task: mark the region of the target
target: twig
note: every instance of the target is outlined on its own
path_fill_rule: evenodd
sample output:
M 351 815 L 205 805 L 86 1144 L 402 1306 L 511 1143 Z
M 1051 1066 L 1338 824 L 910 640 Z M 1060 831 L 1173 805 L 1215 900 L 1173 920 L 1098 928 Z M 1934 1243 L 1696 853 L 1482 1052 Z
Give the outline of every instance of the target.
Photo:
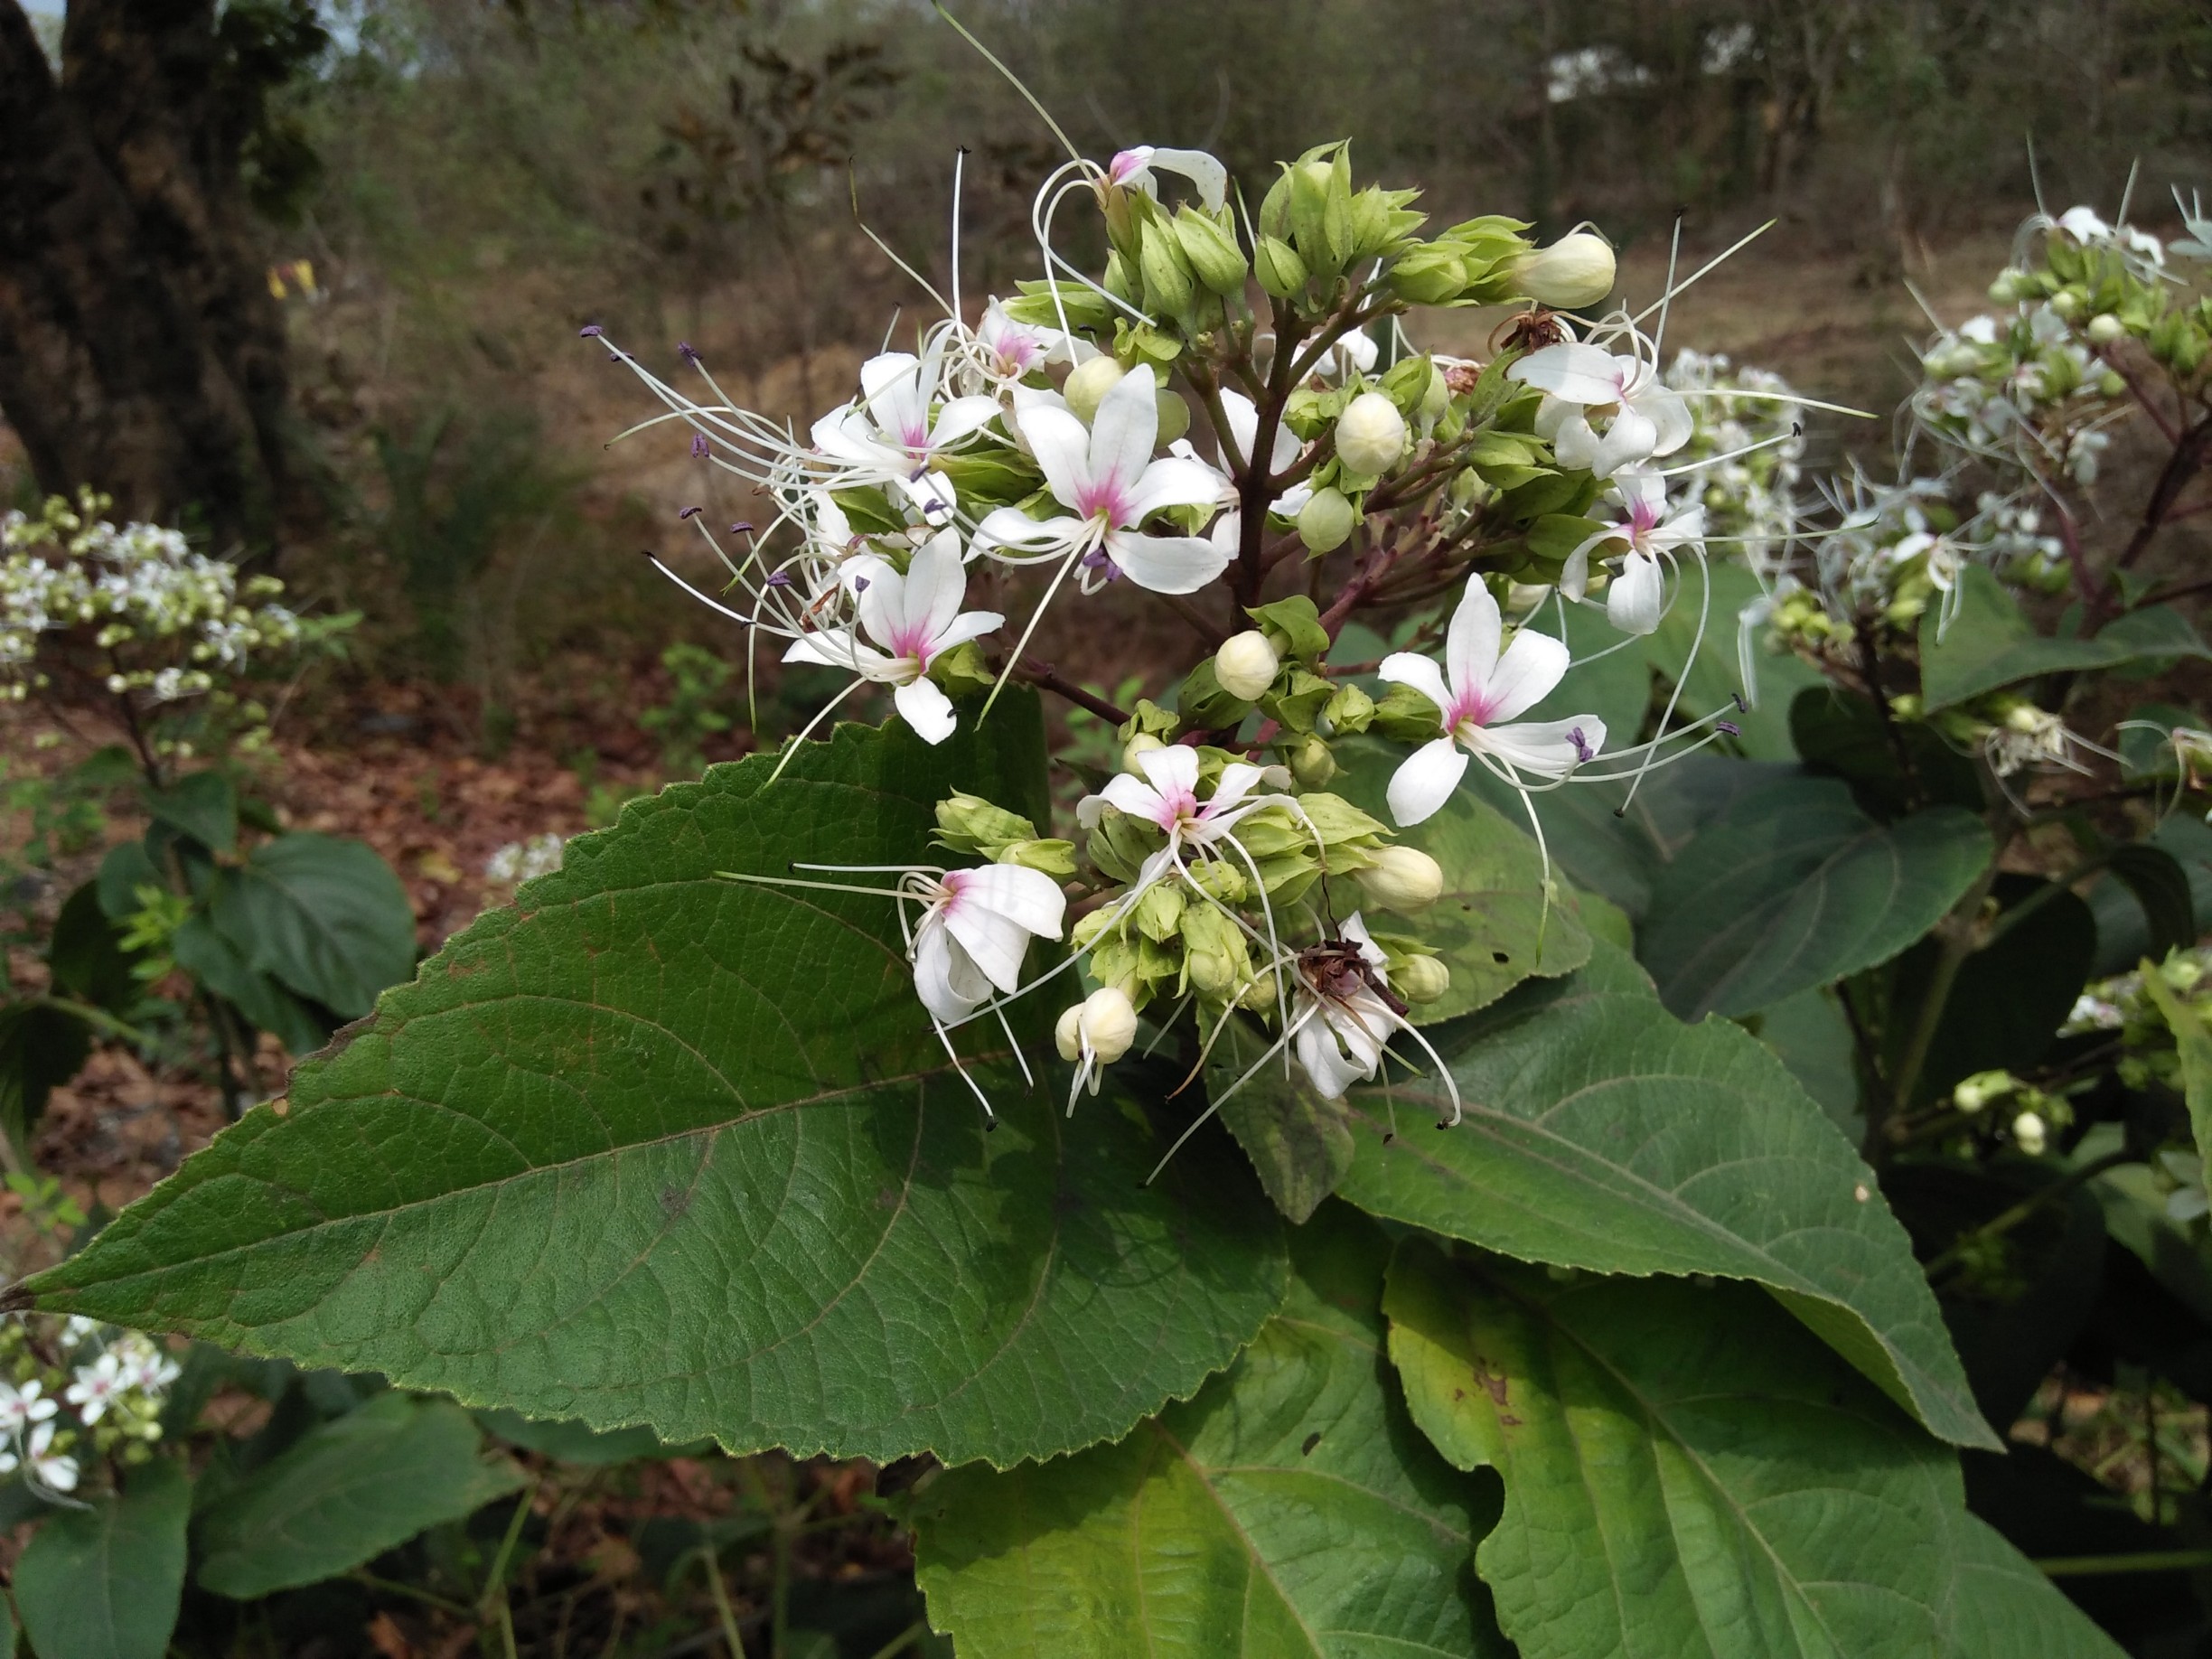
M 1974 1242 L 2000 1237 L 2022 1224 L 2051 1204 L 2066 1196 L 2102 1173 L 2126 1162 L 2139 1161 L 2134 1152 L 2123 1148 L 2081 1165 L 1982 1225 L 1960 1235 L 1951 1246 L 1926 1263 L 1926 1276 L 1932 1281 L 1957 1267 Z
M 1132 717 L 1105 698 L 1062 676 L 1053 666 L 1025 657 L 1014 670 L 1025 682 L 1053 692 L 1092 714 L 1118 726 L 1126 723 Z

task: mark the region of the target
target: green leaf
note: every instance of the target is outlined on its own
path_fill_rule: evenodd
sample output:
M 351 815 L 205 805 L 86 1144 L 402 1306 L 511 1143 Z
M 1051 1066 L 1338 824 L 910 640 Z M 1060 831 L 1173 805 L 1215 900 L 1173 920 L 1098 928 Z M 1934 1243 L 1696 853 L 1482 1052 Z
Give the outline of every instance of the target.
M 331 1024 L 271 977 L 250 967 L 242 951 L 203 914 L 193 914 L 179 926 L 171 940 L 171 951 L 178 965 L 206 989 L 231 1002 L 253 1026 L 271 1033 L 295 1055 L 305 1055 L 323 1046 L 331 1035 Z
M 1889 820 L 1907 812 L 1917 801 L 1980 811 L 1985 804 L 1981 775 L 1973 759 L 1955 751 L 1930 726 L 1918 721 L 1887 725 L 1870 698 L 1825 684 L 1800 691 L 1790 705 L 1791 736 L 1798 755 L 1814 772 L 1839 776 L 1851 786 L 1855 799 L 1873 816 Z
M 1650 661 L 1668 679 L 1681 684 L 1680 714 L 1694 717 L 1727 712 L 1739 691 L 1748 705 L 1727 714 L 1740 734 L 1734 741 L 1740 754 L 1756 760 L 1781 761 L 1795 758 L 1790 717 L 1795 698 L 1806 689 L 1826 684 L 1819 671 L 1794 654 L 1755 657 L 1751 682 L 1743 681 L 1738 617 L 1746 605 L 1764 596 L 1764 589 L 1751 570 L 1734 563 L 1713 562 L 1683 570 L 1675 599 L 1647 646 Z M 1710 603 L 1706 602 L 1706 580 L 1711 585 Z
M 242 866 L 224 868 L 218 877 L 211 911 L 216 926 L 243 954 L 256 970 L 268 973 L 299 996 L 323 1004 L 345 1019 L 367 1015 L 380 991 L 409 977 L 414 966 L 414 918 L 405 893 L 391 868 L 365 843 L 300 831 L 257 847 Z
M 141 908 L 136 891 L 144 885 L 165 887 L 169 885 L 153 861 L 143 841 L 127 841 L 111 848 L 103 858 L 96 881 L 96 889 L 100 908 L 111 921 L 125 922 Z
M 475 1413 L 483 1429 L 512 1444 L 566 1463 L 597 1466 L 692 1453 L 700 1450 L 702 1442 L 688 1448 L 664 1445 L 650 1429 L 635 1427 L 602 1433 L 574 1420 L 533 1419 L 511 1411 L 498 1410 Z
M 14 1605 L 5 1592 L 0 1592 L 0 1659 L 14 1659 L 18 1645 L 18 1630 Z
M 148 792 L 145 804 L 149 815 L 156 821 L 190 837 L 214 852 L 230 854 L 236 847 L 239 809 L 235 790 L 230 779 L 217 771 L 203 771 L 182 778 L 166 790 Z
M 1563 986 L 1531 985 L 1491 1014 L 1427 1032 L 1453 1071 L 1467 1115 L 1456 1129 L 1429 1127 L 1449 1109 L 1440 1084 L 1425 1077 L 1352 1091 L 1357 1157 L 1339 1192 L 1361 1208 L 1521 1259 L 1614 1273 L 1709 1274 L 1757 1282 L 1940 1437 L 1965 1445 L 1992 1446 L 1907 1237 L 1880 1201 L 1870 1173 L 1776 1058 L 1739 1027 L 1718 1020 L 1686 1027 L 1670 1018 L 1647 991 L 1623 988 L 1617 954 L 1600 945 L 1590 974 Z M 1386 1140 L 1402 1111 L 1406 1131 Z
M 1454 1464 L 1497 1468 L 1506 1483 L 1504 1515 L 1476 1552 L 1478 1570 L 1496 1594 L 1498 1620 L 1524 1659 L 1684 1659 L 1684 1655 L 1901 1659 L 2003 1653 L 2014 1659 L 2116 1659 L 2118 1650 L 1966 1510 L 1955 1461 L 1759 1298 L 1739 1287 L 1578 1279 L 1563 1284 L 1504 1262 L 1461 1270 L 1415 1240 L 1392 1261 L 1386 1297 L 1391 1347 L 1415 1420 Z
M 924 1492 L 915 1514 L 917 1572 L 935 1626 L 956 1638 L 962 1659 L 1249 1659 L 1396 1654 L 1507 1659 L 1469 1568 L 1473 1542 L 1495 1515 L 1496 1487 L 1451 1471 L 1414 1429 L 1389 1372 L 1378 1306 L 1386 1244 L 1373 1225 L 1336 1205 L 1296 1236 L 1299 1272 L 1284 1308 L 1225 1375 L 1116 1444 L 1000 1474 L 977 1467 L 950 1470 Z
M 1250 1159 L 1270 1199 L 1290 1223 L 1303 1224 L 1337 1187 L 1353 1162 L 1355 1151 L 1351 1112 L 1343 1101 L 1325 1099 L 1311 1088 L 1301 1068 L 1292 1067 L 1288 1077 L 1279 1057 L 1251 1074 L 1233 1093 L 1227 1092 L 1267 1052 L 1270 1040 L 1253 1032 L 1242 1019 L 1234 1019 L 1222 1036 L 1205 1072 L 1208 1098 L 1222 1100 L 1218 1114 Z
M 2147 936 L 2146 953 L 2161 961 L 2170 951 L 2188 947 L 2198 937 L 2189 876 L 2171 852 L 2147 841 L 2115 846 L 2107 855 L 2107 867 L 2114 877 L 2133 897 L 2142 913 Z
M 1542 858 L 1531 835 L 1466 791 L 1443 811 L 1397 839 L 1434 857 L 1444 875 L 1440 899 L 1409 920 L 1414 932 L 1447 963 L 1452 979 L 1443 997 L 1419 1008 L 1420 1024 L 1429 1025 L 1486 1007 L 1529 976 L 1557 977 L 1579 968 L 1589 959 L 1590 937 L 1572 903 L 1556 894 L 1546 902 Z M 1385 798 L 1388 783 L 1403 753 L 1376 740 L 1361 737 L 1336 745 L 1341 772 L 1333 790 L 1387 824 L 1390 820 Z
M 61 907 L 50 942 L 47 957 L 56 987 L 72 997 L 121 1017 L 127 1016 L 140 999 L 142 989 L 131 972 L 131 960 L 120 945 L 120 931 L 109 921 L 100 904 L 97 882 L 89 882 L 76 888 Z
M 1720 820 L 1701 829 L 1657 878 L 1639 937 L 1640 953 L 1670 1008 L 1683 1017 L 1745 1014 L 1889 960 L 1911 945 L 1950 909 L 1985 870 L 1995 850 L 1982 820 L 1958 808 L 1938 807 L 1881 826 L 1860 811 L 1843 783 L 1798 777 L 1778 782 L 1737 801 Z
M 90 1054 L 92 1031 L 81 1017 L 38 999 L 0 1005 L 0 1129 L 21 1148 L 31 1126 L 42 1112 L 52 1090 L 73 1077 Z
M 572 842 L 563 869 L 462 933 L 334 1052 L 295 1071 L 286 1114 L 258 1107 L 33 1288 L 40 1303 L 323 1366 L 380 1371 L 398 1384 L 608 1429 L 645 1423 L 671 1444 L 711 1435 L 730 1448 L 1014 1462 L 1112 1437 L 1225 1364 L 1279 1303 L 1286 1273 L 1279 1225 L 1231 1148 L 1186 1148 L 1156 1185 L 1141 1184 L 1167 1143 L 1111 1096 L 1064 1118 L 1051 1075 L 1031 1094 L 1002 1057 L 970 1062 L 1001 1112 L 992 1135 L 915 999 L 893 904 L 876 898 L 721 881 L 720 869 L 783 874 L 795 858 L 841 865 L 931 861 L 935 802 L 958 787 L 1044 820 L 1042 719 L 1034 696 L 1008 694 L 986 724 L 930 749 L 900 726 L 804 745 L 772 787 L 773 755 L 727 766 L 626 808 L 617 828 Z M 955 1036 L 972 1055 L 1000 1039 L 982 1022 Z
M 2093 639 L 2043 636 L 1991 571 L 1977 564 L 1962 570 L 1959 610 L 1938 641 L 1938 611 L 1933 608 L 1923 617 L 1919 636 L 1925 707 L 1932 713 L 2020 681 L 2056 672 L 2166 662 L 2182 657 L 2212 657 L 2212 651 L 2186 620 L 2168 606 L 2153 606 L 2117 618 Z
M 527 1483 L 522 1471 L 505 1459 L 485 1460 L 479 1430 L 468 1413 L 448 1401 L 417 1400 L 394 1390 L 305 1433 L 285 1452 L 246 1476 L 195 1518 L 199 1585 L 235 1599 L 248 1599 L 344 1573 L 438 1523 L 458 1520 Z
M 2186 1101 L 2194 1140 L 2201 1159 L 2212 1155 L 2212 1035 L 2193 1008 L 2178 997 L 2153 963 L 2146 960 L 2140 964 L 2139 978 L 2174 1036 L 2178 1049 Z
M 159 1457 L 129 1472 L 124 1491 L 94 1498 L 85 1508 L 54 1509 L 39 1527 L 17 1564 L 14 1582 L 16 1603 L 33 1649 L 42 1659 L 162 1659 L 177 1617 L 184 1575 L 191 1487 L 177 1461 Z

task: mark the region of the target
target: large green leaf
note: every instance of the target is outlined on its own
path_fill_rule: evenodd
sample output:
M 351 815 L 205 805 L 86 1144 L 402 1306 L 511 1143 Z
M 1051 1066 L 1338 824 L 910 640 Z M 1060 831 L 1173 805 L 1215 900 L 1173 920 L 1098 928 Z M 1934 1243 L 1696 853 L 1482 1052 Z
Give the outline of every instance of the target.
M 2110 668 L 2134 662 L 2157 663 L 2212 654 L 2193 627 L 2169 606 L 2152 606 L 2119 618 L 2093 638 L 2043 636 L 1991 571 L 1972 564 L 1961 572 L 1961 593 L 1956 616 L 1939 629 L 1939 611 L 1932 608 L 1923 618 L 1919 637 L 1924 700 L 1928 711 L 1948 708 L 2013 683 L 2055 672 Z
M 244 1477 L 196 1517 L 197 1581 L 205 1589 L 242 1600 L 314 1582 L 361 1565 L 435 1524 L 464 1518 L 483 1504 L 524 1485 L 525 1476 L 511 1462 L 483 1458 L 480 1431 L 466 1411 L 445 1401 L 420 1401 L 395 1390 L 306 1433 L 284 1453 Z
M 1449 1109 L 1440 1083 L 1427 1076 L 1351 1092 L 1357 1156 L 1339 1191 L 1362 1208 L 1519 1258 L 1611 1273 L 1711 1274 L 1757 1282 L 1943 1439 L 1982 1447 L 1997 1443 L 1975 1409 L 1936 1306 L 1902 1230 L 1881 1202 L 1871 1174 L 1774 1055 L 1738 1026 L 1718 1020 L 1686 1027 L 1670 1017 L 1609 947 L 1601 945 L 1580 979 L 1527 987 L 1492 1013 L 1428 1032 L 1450 1066 L 1465 1105 L 1465 1121 L 1448 1130 L 1429 1126 Z
M 32 1289 L 39 1303 L 323 1366 L 380 1370 L 398 1383 L 606 1429 L 645 1422 L 671 1444 L 712 1435 L 729 1447 L 1013 1462 L 1113 1437 L 1223 1365 L 1278 1304 L 1286 1275 L 1279 1225 L 1232 1148 L 1186 1148 L 1156 1185 L 1141 1185 L 1165 1143 L 1111 1097 L 1068 1119 L 998 1059 L 974 1063 L 1001 1111 L 992 1135 L 915 1001 L 892 904 L 872 897 L 727 883 L 716 870 L 783 873 L 794 859 L 860 865 L 929 859 L 934 801 L 957 786 L 1042 816 L 1042 723 L 1034 698 L 1006 698 L 985 727 L 931 750 L 905 731 L 847 728 L 801 752 L 773 786 L 764 756 L 629 806 L 617 828 L 572 843 L 564 867 L 458 937 L 334 1053 L 299 1068 L 287 1110 L 258 1107 Z M 980 1025 L 958 1035 L 971 1050 L 998 1041 Z
M 1386 1245 L 1373 1224 L 1339 1207 L 1326 1211 L 1296 1240 L 1300 1271 L 1284 1308 L 1225 1375 L 1117 1444 L 1001 1474 L 975 1467 L 948 1472 L 923 1495 L 916 1519 L 917 1570 L 935 1626 L 955 1636 L 963 1659 L 1295 1659 L 1296 1655 L 1471 1659 L 1508 1654 L 1469 1568 L 1473 1543 L 1495 1515 L 1496 1487 L 1448 1469 L 1410 1422 L 1385 1357 L 1379 1300 Z
M 186 1532 L 191 1500 L 190 1482 L 177 1461 L 162 1457 L 130 1471 L 122 1493 L 100 1495 L 82 1508 L 54 1509 L 42 1523 L 16 1564 L 14 1584 L 17 1607 L 38 1659 L 162 1659 L 178 1614 L 186 1561 Z
M 42 1110 L 51 1091 L 73 1077 L 90 1054 L 92 1029 L 82 1017 L 42 999 L 0 1004 L 0 1130 L 20 1144 Z
M 301 832 L 284 836 L 256 848 L 242 865 L 223 868 L 216 881 L 211 913 L 216 926 L 258 971 L 268 973 L 297 994 L 351 1019 L 367 1014 L 380 991 L 408 978 L 414 967 L 414 919 L 398 876 L 373 849 L 360 842 Z
M 171 937 L 171 951 L 177 964 L 205 989 L 230 1001 L 257 1028 L 273 1034 L 295 1056 L 310 1054 L 328 1041 L 333 1027 L 328 1015 L 321 1015 L 271 976 L 251 967 L 244 953 L 202 913 L 188 916 Z
M 1742 1288 L 1579 1279 L 1566 1283 L 1495 1260 L 1466 1270 L 1415 1241 L 1392 1263 L 1386 1298 L 1391 1347 L 1415 1420 L 1455 1464 L 1497 1468 L 1505 1482 L 1504 1513 L 1476 1553 L 1502 1624 L 1524 1658 L 1720 1659 L 1912 1659 L 2005 1654 L 2009 1659 L 2112 1659 L 2119 1651 L 2000 1540 L 1966 1514 L 1956 1461 L 1763 1300 Z
M 1640 954 L 1669 1007 L 1688 1019 L 1711 1012 L 1743 1015 L 1892 958 L 1923 935 L 1968 889 L 1994 856 L 1991 837 L 1980 819 L 1955 807 L 1937 807 L 1884 825 L 1865 817 L 1841 782 L 1800 776 L 1777 781 L 1737 801 L 1718 820 L 1703 826 L 1657 877 L 1640 939 Z
M 2139 978 L 2174 1037 L 2179 1055 L 2184 1097 L 2199 1159 L 2212 1157 L 2212 1035 L 2194 1005 L 2184 1001 L 2166 981 L 2157 966 L 2146 959 L 2141 963 Z
M 239 823 L 239 805 L 236 792 L 230 779 L 218 771 L 207 770 L 185 776 L 166 790 L 148 792 L 145 801 L 151 819 L 192 838 L 209 849 L 224 854 L 235 849 Z

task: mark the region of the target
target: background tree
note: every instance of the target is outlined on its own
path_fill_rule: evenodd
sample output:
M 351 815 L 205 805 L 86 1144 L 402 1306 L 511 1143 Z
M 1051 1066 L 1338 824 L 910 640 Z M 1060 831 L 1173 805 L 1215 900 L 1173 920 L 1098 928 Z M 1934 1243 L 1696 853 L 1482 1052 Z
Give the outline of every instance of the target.
M 269 549 L 296 496 L 284 435 L 286 382 L 283 316 L 267 285 L 251 211 L 303 179 L 305 153 L 269 120 L 269 95 L 328 42 L 308 0 L 247 0 L 219 10 L 215 0 L 80 0 L 69 7 L 57 70 L 16 0 L 0 0 L 0 409 L 20 435 L 41 487 L 58 493 L 93 484 L 134 516 L 183 516 L 207 531 L 217 549 Z

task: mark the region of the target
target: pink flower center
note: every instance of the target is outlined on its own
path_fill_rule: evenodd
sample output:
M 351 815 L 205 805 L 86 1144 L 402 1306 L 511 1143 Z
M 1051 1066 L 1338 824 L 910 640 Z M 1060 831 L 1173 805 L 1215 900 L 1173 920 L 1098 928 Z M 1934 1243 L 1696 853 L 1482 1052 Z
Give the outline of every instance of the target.
M 1457 736 L 1469 728 L 1479 729 L 1488 723 L 1495 704 L 1480 688 L 1470 687 L 1456 690 L 1449 705 L 1444 712 L 1444 728 Z

